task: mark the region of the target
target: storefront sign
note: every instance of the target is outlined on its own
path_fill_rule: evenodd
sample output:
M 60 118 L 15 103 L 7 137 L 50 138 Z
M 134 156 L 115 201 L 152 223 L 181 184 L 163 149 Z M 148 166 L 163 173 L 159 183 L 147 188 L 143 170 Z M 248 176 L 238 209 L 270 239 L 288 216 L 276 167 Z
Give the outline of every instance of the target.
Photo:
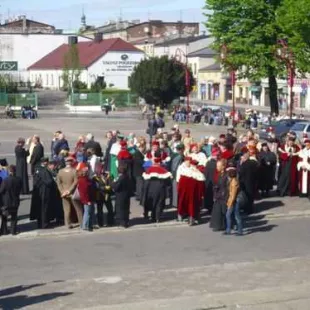
M 104 65 L 106 73 L 107 72 L 132 72 L 135 66 L 139 64 L 139 61 L 133 61 L 129 60 L 129 56 L 126 54 L 122 54 L 124 55 L 121 55 L 119 60 L 111 61 L 103 61 L 102 64 Z
M 17 71 L 18 69 L 18 62 L 14 61 L 0 61 L 0 71 Z

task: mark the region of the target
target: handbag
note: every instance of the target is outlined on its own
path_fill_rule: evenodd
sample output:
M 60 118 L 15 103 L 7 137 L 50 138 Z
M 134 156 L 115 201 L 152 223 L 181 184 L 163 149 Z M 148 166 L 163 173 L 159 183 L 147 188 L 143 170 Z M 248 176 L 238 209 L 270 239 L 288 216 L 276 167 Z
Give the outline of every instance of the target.
M 72 195 L 72 200 L 80 200 L 80 194 L 78 188 L 78 186 L 77 186 L 73 194 Z

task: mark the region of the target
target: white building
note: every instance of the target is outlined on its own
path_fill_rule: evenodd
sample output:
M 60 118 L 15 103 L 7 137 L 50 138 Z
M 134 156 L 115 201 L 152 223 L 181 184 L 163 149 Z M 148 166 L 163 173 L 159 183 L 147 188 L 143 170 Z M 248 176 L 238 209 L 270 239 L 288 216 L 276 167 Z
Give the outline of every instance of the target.
M 55 34 L 18 34 L 0 33 L 0 74 L 4 74 L 11 77 L 15 81 L 20 81 L 27 82 L 29 79 L 29 73 L 27 70 L 28 67 L 61 45 L 68 42 L 68 37 L 71 35 Z M 90 39 L 83 37 L 79 37 L 79 41 L 89 41 Z
M 103 79 L 109 87 L 114 87 L 120 89 L 128 89 L 128 79 L 134 68 L 144 57 L 144 53 L 131 44 L 120 39 L 108 39 L 104 40 L 97 36 L 92 42 L 77 42 L 76 45 L 78 50 L 81 73 L 79 79 L 82 82 L 86 83 L 89 88 L 99 77 Z M 40 83 L 43 88 L 60 89 L 63 85 L 63 73 L 65 56 L 70 48 L 70 44 L 63 44 L 41 59 L 33 64 L 28 68 L 30 75 L 30 79 L 32 83 Z

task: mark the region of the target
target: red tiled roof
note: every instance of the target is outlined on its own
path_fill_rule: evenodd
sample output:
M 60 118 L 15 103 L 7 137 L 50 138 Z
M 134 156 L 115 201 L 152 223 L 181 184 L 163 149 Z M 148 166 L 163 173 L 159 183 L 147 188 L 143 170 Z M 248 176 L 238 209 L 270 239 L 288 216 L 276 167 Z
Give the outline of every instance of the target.
M 136 52 L 143 52 L 131 44 L 119 38 L 114 39 L 105 39 L 98 43 L 93 41 L 80 42 L 77 44 L 79 55 L 80 64 L 81 68 L 87 68 L 105 54 L 110 51 L 114 51 L 127 52 L 131 51 Z M 63 44 L 50 53 L 45 56 L 41 59 L 29 67 L 28 70 L 34 70 L 59 69 L 63 69 L 64 65 L 64 61 L 65 55 L 69 49 L 69 44 Z

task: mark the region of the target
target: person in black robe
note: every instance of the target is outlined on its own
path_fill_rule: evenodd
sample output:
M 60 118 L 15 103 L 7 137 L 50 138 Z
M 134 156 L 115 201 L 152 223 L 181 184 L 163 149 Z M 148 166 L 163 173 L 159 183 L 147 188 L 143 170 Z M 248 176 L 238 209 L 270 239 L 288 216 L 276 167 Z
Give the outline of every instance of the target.
M 222 160 L 217 161 L 216 166 L 217 173 L 214 182 L 213 191 L 214 191 L 213 195 L 214 203 L 212 209 L 210 224 L 210 228 L 214 231 L 218 231 L 225 230 L 226 225 L 225 224 L 226 215 L 227 207 L 227 202 L 229 194 L 228 189 L 228 177 L 225 172 L 226 164 L 226 160 L 222 159 Z
M 143 164 L 144 166 L 144 160 L 145 146 L 143 145 L 139 145 L 136 151 L 133 155 L 133 176 L 135 180 L 136 188 L 135 197 L 136 195 L 136 200 L 139 201 L 141 200 L 143 185 L 143 179 L 142 175 L 144 171 Z
M 205 179 L 205 188 L 204 203 L 204 207 L 211 215 L 212 211 L 212 208 L 214 203 L 213 192 L 214 182 L 216 177 L 217 171 L 216 166 L 217 160 L 219 156 L 219 151 L 216 147 L 212 149 L 211 154 L 211 159 L 208 161 L 204 170 Z
M 131 189 L 129 176 L 127 174 L 126 167 L 122 166 L 118 166 L 118 177 L 112 184 L 112 188 L 115 193 L 115 218 L 118 225 L 124 228 L 128 228 L 129 224 L 130 204 Z
M 244 154 L 241 159 L 241 164 L 239 172 L 239 177 L 240 189 L 245 195 L 246 199 L 243 206 L 239 206 L 244 210 L 245 213 L 250 214 L 254 212 L 254 200 L 257 192 L 258 186 L 258 180 L 259 164 L 256 157 L 256 152 L 250 149 L 249 152 Z
M 54 211 L 53 207 L 51 206 L 51 202 L 53 202 L 54 195 L 53 191 L 54 187 L 53 188 L 54 181 L 53 177 L 51 173 L 47 168 L 48 162 L 48 158 L 42 158 L 41 161 L 41 165 L 36 167 L 35 173 L 33 179 L 34 184 L 33 188 L 31 202 L 30 216 L 30 220 L 37 220 L 38 228 L 41 229 L 47 228 L 51 220 L 55 218 Z
M 17 142 L 17 146 L 15 147 L 16 165 L 16 176 L 20 178 L 22 181 L 22 189 L 21 194 L 26 195 L 30 194 L 29 193 L 29 185 L 27 163 L 27 158 L 29 155 L 29 151 L 24 148 L 25 144 L 25 139 L 21 138 L 19 138 Z
M 144 208 L 144 215 L 145 219 L 149 219 L 149 212 L 151 212 L 151 218 L 153 222 L 159 222 L 161 217 L 162 212 L 165 206 L 166 190 L 167 186 L 170 186 L 172 177 L 172 174 L 163 167 L 161 167 L 161 153 L 157 152 L 153 161 L 153 165 L 149 168 L 143 173 L 144 185 L 142 199 L 141 203 Z
M 32 175 L 34 175 L 36 167 L 40 165 L 41 160 L 44 156 L 44 148 L 40 141 L 40 139 L 38 136 L 34 136 L 33 138 L 34 148 L 31 155 L 30 161 L 31 167 L 31 171 Z
M 277 159 L 276 154 L 270 151 L 267 143 L 263 143 L 262 145 L 262 149 L 258 156 L 259 164 L 260 164 L 259 169 L 259 186 L 258 186 L 262 193 L 262 196 L 269 196 L 269 192 L 273 189 L 273 187 L 275 180 L 275 167 L 277 163 Z
M 9 175 L 1 184 L 0 189 L 0 194 L 2 197 L 2 201 L 3 205 L 1 208 L 1 220 L 0 235 L 4 235 L 8 233 L 7 223 L 8 219 L 9 215 L 11 219 L 11 224 L 10 231 L 13 236 L 17 233 L 17 218 L 18 210 L 20 203 L 20 195 L 22 188 L 22 179 L 16 176 L 16 167 L 12 165 L 8 167 Z

